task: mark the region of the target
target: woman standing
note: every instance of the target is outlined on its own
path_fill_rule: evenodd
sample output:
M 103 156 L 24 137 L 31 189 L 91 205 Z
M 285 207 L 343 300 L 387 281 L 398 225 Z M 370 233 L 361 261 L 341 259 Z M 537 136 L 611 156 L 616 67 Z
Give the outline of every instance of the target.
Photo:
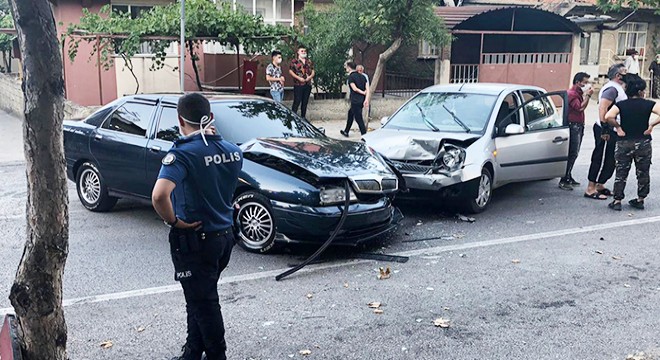
M 660 115 L 660 104 L 644 99 L 646 83 L 642 78 L 634 74 L 627 74 L 625 80 L 628 99 L 617 103 L 608 112 L 605 117 L 607 122 L 616 129 L 618 136 L 615 153 L 616 165 L 616 171 L 614 187 L 614 201 L 608 205 L 612 210 L 622 211 L 621 203 L 624 198 L 624 190 L 633 160 L 636 168 L 636 175 L 638 182 L 638 197 L 629 201 L 630 206 L 639 209 L 644 209 L 644 202 L 649 193 L 650 187 L 650 169 L 652 153 L 651 134 L 653 127 L 658 124 L 660 119 L 649 125 L 650 117 L 652 113 Z M 620 118 L 620 124 L 616 119 Z
M 650 64 L 649 68 L 651 79 L 651 97 L 655 99 L 660 99 L 660 54 L 657 54 L 654 61 Z

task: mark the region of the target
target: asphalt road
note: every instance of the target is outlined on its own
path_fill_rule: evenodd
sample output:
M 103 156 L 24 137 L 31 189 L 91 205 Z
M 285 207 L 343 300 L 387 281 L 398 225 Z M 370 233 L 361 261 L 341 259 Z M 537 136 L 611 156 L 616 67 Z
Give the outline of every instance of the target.
M 230 359 L 453 359 L 621 359 L 638 351 L 660 354 L 660 261 L 660 189 L 660 169 L 653 167 L 652 188 L 646 210 L 615 213 L 606 208 L 607 202 L 583 199 L 581 189 L 570 192 L 559 190 L 555 180 L 512 185 L 497 190 L 489 211 L 475 217 L 475 223 L 461 222 L 441 203 L 400 203 L 406 217 L 401 228 L 367 251 L 411 256 L 407 264 L 349 259 L 350 251 L 333 249 L 323 262 L 278 283 L 273 277 L 312 249 L 292 248 L 271 256 L 252 255 L 236 247 L 219 287 L 227 331 Z M 70 183 L 70 250 L 64 280 L 64 293 L 71 359 L 166 359 L 178 353 L 185 337 L 184 301 L 173 274 L 166 241 L 167 229 L 150 207 L 121 201 L 115 211 L 105 214 L 88 213 L 79 203 L 74 188 Z M 5 153 L 0 161 L 0 313 L 7 311 L 9 291 L 24 242 L 25 167 L 16 146 L 3 143 Z M 574 174 L 579 181 L 585 178 L 593 141 L 589 131 Z M 17 130 L 17 120 L 0 114 L 0 131 Z M 391 279 L 377 280 L 378 268 L 392 267 Z M 449 319 L 449 328 L 434 327 L 433 319 Z M 380 301 L 383 314 L 376 314 L 366 304 Z M 631 176 L 627 193 L 634 194 L 636 184 Z M 658 163 L 660 142 L 656 141 L 654 160 Z M 112 346 L 104 350 L 99 344 L 111 340 Z M 303 356 L 300 350 L 311 350 L 311 355 Z

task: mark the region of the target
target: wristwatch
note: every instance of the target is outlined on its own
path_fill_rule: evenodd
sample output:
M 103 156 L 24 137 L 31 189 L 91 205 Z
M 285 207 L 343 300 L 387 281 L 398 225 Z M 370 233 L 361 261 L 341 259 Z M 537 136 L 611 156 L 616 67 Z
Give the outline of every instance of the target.
M 179 221 L 178 217 L 175 217 L 175 221 L 171 222 L 164 221 L 166 225 L 170 226 L 171 227 L 175 227 L 175 226 Z

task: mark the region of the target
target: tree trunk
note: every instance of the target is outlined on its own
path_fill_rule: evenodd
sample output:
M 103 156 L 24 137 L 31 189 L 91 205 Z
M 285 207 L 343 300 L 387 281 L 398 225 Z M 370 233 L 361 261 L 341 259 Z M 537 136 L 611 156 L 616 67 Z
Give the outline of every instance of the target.
M 62 59 L 59 50 L 55 22 L 48 0 L 10 0 L 23 60 L 24 79 L 22 84 L 25 101 L 23 131 L 27 181 L 27 203 L 26 210 L 27 230 L 25 247 L 10 294 L 10 299 L 18 318 L 18 330 L 21 352 L 24 360 L 66 360 L 67 329 L 62 306 L 62 278 L 68 250 L 68 202 L 62 129 L 64 95 L 64 85 L 62 71 Z
M 387 62 L 401 46 L 403 41 L 403 37 L 398 37 L 384 52 L 380 54 L 374 74 L 371 80 L 369 95 L 369 102 L 371 102 L 371 99 L 378 86 L 379 81 L 383 74 L 383 71 Z M 369 124 L 369 119 L 367 116 L 366 123 L 367 128 Z
M 192 41 L 188 41 L 188 45 L 193 69 L 195 74 L 197 86 L 199 91 L 202 91 L 202 86 L 199 75 L 199 71 L 198 71 L 196 55 L 194 49 L 194 44 Z

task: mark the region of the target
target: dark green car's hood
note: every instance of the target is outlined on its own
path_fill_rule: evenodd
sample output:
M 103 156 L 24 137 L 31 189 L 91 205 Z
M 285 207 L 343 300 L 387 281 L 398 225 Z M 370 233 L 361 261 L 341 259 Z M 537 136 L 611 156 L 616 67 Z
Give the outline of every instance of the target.
M 394 176 L 388 167 L 383 163 L 379 157 L 371 152 L 364 143 L 326 138 L 259 138 L 240 145 L 247 159 L 259 163 L 274 164 L 273 158 L 301 168 L 311 173 L 319 179 L 344 178 L 359 175 Z M 281 170 L 287 172 L 285 165 Z

